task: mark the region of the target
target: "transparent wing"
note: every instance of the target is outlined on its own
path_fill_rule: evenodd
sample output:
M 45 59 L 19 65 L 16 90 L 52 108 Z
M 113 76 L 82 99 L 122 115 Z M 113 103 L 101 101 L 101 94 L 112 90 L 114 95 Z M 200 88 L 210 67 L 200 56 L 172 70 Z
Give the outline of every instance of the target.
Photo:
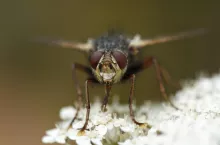
M 76 42 L 64 40 L 54 40 L 45 38 L 41 38 L 41 39 L 37 41 L 41 42 L 46 43 L 50 45 L 59 46 L 65 48 L 75 49 L 76 50 L 83 51 L 87 52 L 93 49 L 93 40 L 90 39 L 85 43 Z
M 201 35 L 207 32 L 207 30 L 203 29 L 197 29 L 197 30 L 185 32 L 183 32 L 173 35 L 157 37 L 152 39 L 141 39 L 139 35 L 136 35 L 130 42 L 130 46 L 133 47 L 140 48 L 150 45 L 158 44 L 159 43 L 163 43 L 176 40 L 192 37 L 199 35 Z

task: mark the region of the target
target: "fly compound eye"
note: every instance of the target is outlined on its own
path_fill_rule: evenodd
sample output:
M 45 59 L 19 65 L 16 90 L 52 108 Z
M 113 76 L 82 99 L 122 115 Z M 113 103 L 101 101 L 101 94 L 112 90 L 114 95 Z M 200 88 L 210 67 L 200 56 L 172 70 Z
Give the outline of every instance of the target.
M 93 52 L 90 57 L 90 61 L 89 59 L 91 65 L 93 69 L 97 69 L 96 68 L 103 54 L 103 52 L 101 51 L 95 51 L 97 52 Z
M 126 55 L 119 51 L 113 51 L 112 54 L 115 59 L 116 60 L 118 65 L 119 65 L 120 69 L 124 69 L 126 67 L 127 63 L 127 57 L 125 56 Z

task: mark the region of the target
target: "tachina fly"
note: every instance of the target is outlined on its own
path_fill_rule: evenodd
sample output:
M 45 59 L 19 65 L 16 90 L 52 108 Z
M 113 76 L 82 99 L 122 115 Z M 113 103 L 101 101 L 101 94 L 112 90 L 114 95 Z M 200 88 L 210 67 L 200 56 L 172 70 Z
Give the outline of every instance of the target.
M 158 37 L 151 39 L 141 39 L 140 35 L 136 35 L 132 38 L 126 36 L 121 34 L 112 33 L 108 33 L 96 39 L 89 39 L 86 43 L 82 43 L 74 42 L 63 40 L 55 40 L 47 42 L 51 44 L 57 45 L 66 48 L 70 48 L 84 52 L 88 53 L 88 61 L 91 66 L 86 66 L 78 63 L 74 63 L 72 67 L 72 74 L 74 82 L 76 87 L 78 99 L 77 112 L 74 117 L 70 125 L 71 126 L 74 121 L 77 117 L 79 111 L 82 105 L 82 92 L 78 80 L 76 73 L 76 69 L 86 73 L 88 75 L 88 79 L 85 82 L 86 112 L 86 119 L 84 125 L 79 132 L 79 135 L 83 135 L 88 123 L 90 111 L 90 99 L 88 87 L 89 83 L 99 83 L 105 85 L 105 95 L 102 103 L 101 110 L 106 112 L 106 107 L 112 86 L 113 84 L 130 80 L 131 84 L 129 98 L 129 105 L 130 115 L 133 122 L 138 125 L 150 128 L 151 126 L 146 123 L 141 123 L 136 120 L 132 108 L 132 100 L 134 92 L 135 77 L 137 73 L 143 70 L 152 66 L 155 68 L 157 80 L 158 80 L 159 84 L 160 91 L 163 97 L 168 101 L 170 105 L 176 109 L 178 109 L 169 99 L 167 95 L 164 87 L 163 80 L 169 82 L 169 77 L 168 73 L 165 69 L 161 67 L 156 58 L 152 57 L 145 57 L 142 61 L 138 61 L 134 59 L 135 55 L 145 47 L 151 45 L 182 39 L 202 34 L 206 31 L 203 29 L 199 29 L 194 31 L 184 32 L 173 35 Z

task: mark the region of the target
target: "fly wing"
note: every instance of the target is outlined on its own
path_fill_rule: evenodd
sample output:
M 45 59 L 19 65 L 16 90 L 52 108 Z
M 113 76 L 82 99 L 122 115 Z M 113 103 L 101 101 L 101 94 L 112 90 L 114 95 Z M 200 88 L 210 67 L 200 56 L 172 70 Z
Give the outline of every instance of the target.
M 178 40 L 182 39 L 196 36 L 201 35 L 207 32 L 205 29 L 197 29 L 197 30 L 185 32 L 183 32 L 173 35 L 164 36 L 158 37 L 151 39 L 142 39 L 141 40 L 140 35 L 136 35 L 130 42 L 130 45 L 128 46 L 136 48 L 141 48 L 147 46 L 156 44 L 161 43 L 163 43 L 171 41 Z
M 81 51 L 88 52 L 94 49 L 93 42 L 93 41 L 94 40 L 90 39 L 85 43 L 76 42 L 72 41 L 63 40 L 57 39 L 59 40 L 54 40 L 42 38 L 43 39 L 38 40 L 38 41 L 49 44 L 50 45 L 59 46 L 64 48 L 68 48 Z

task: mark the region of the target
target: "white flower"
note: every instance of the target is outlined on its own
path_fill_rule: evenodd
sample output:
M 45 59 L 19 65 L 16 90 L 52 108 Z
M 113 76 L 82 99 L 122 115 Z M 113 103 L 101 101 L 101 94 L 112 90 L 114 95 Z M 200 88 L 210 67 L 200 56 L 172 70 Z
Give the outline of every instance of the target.
M 99 125 L 95 127 L 95 129 L 100 136 L 104 136 L 107 132 L 107 128 L 108 130 L 107 126 L 103 125 Z
M 76 122 L 72 124 L 72 128 L 77 130 L 81 129 L 84 125 L 85 121 L 84 120 L 82 121 L 76 121 Z M 89 121 L 87 126 L 86 129 L 91 129 L 89 128 L 93 127 L 93 124 Z
M 45 143 L 56 143 L 65 144 L 66 140 L 65 142 L 66 133 L 64 130 L 64 132 L 61 130 L 57 128 L 56 128 L 54 129 L 53 129 L 46 131 L 46 135 L 44 137 L 43 135 L 42 142 Z
M 69 120 L 73 119 L 74 115 L 75 117 L 76 109 L 75 108 L 71 106 L 69 106 L 61 108 L 60 113 L 60 118 L 63 120 Z
M 119 142 L 119 145 L 148 145 L 147 138 L 149 137 L 145 136 L 140 136 L 132 139 L 128 139 L 124 142 Z
M 103 145 L 108 144 L 131 145 L 210 145 L 219 145 L 220 141 L 220 73 L 210 78 L 204 76 L 193 82 L 186 84 L 184 88 L 172 97 L 172 102 L 184 111 L 174 109 L 166 103 L 157 103 L 147 102 L 140 106 L 135 108 L 135 117 L 139 122 L 148 123 L 153 127 L 148 130 L 140 127 L 131 121 L 128 105 L 122 105 L 117 100 L 107 106 L 108 112 L 100 112 L 101 102 L 97 101 L 91 105 L 91 109 L 90 116 L 87 127 L 84 133 L 79 136 L 78 134 L 85 122 L 86 109 L 81 109 L 78 117 L 70 127 L 70 123 L 76 112 L 75 107 L 65 107 L 61 109 L 60 114 L 61 121 L 57 123 L 55 129 L 48 130 L 42 140 L 43 143 L 54 143 L 65 144 L 67 139 L 73 141 L 79 145 Z
M 101 141 L 103 137 L 106 133 L 107 132 L 107 128 L 104 128 L 105 131 L 101 130 L 103 129 L 101 125 L 100 127 L 96 127 L 96 129 L 92 131 L 85 131 L 85 135 L 83 136 L 79 136 L 77 135 L 79 131 L 79 130 L 70 129 L 67 134 L 68 138 L 72 140 L 75 140 L 78 145 L 91 145 L 93 144 L 98 145 L 102 145 L 102 142 Z
M 66 142 L 67 130 L 71 121 L 72 120 L 67 120 L 69 121 L 63 121 L 56 124 L 56 128 L 46 131 L 46 135 L 44 137 L 43 135 L 42 142 L 45 143 L 56 143 L 65 144 Z
M 112 119 L 113 121 L 112 116 L 112 114 L 108 112 L 100 112 L 96 113 L 96 115 L 92 116 L 90 120 L 91 120 L 94 125 L 104 125 L 108 128 L 107 129 L 111 130 L 113 127 Z
M 129 121 L 128 120 L 127 116 L 123 117 L 125 118 L 117 118 L 119 119 L 115 118 L 114 117 L 114 122 L 113 122 L 115 127 L 119 127 L 123 132 L 127 132 L 131 133 L 134 132 L 135 126 L 135 124 L 133 122 Z

